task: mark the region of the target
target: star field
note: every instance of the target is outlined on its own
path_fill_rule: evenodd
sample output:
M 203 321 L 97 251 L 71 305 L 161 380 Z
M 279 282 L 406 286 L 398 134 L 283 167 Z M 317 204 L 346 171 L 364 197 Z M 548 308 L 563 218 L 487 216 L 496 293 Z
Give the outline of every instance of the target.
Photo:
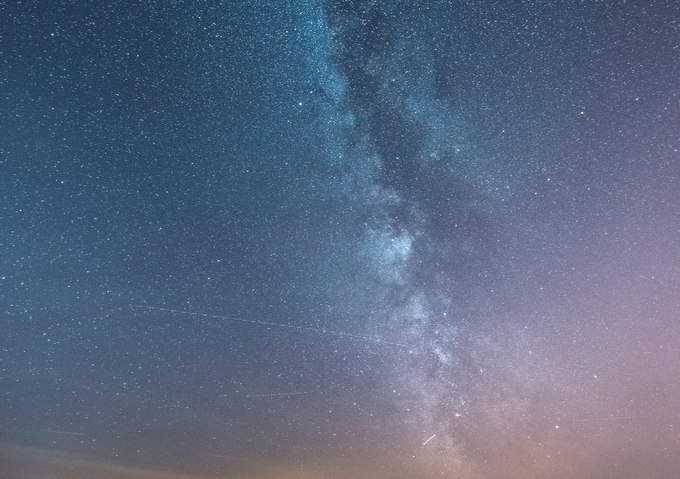
M 86 2 L 0 1 L 0 379 L 0 476 L 9 478 L 367 478 L 675 478 L 680 467 L 680 322 L 680 8 L 676 2 L 428 1 L 309 0 L 238 2 Z

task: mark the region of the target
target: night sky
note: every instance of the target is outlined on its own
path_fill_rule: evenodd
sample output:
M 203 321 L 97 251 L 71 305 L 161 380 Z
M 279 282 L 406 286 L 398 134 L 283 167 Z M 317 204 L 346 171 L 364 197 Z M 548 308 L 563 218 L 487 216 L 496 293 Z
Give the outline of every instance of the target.
M 680 465 L 680 6 L 677 1 L 334 0 L 170 1 L 0 0 L 0 478 L 5 479 L 191 479 L 221 477 L 240 479 L 540 479 L 677 479 Z

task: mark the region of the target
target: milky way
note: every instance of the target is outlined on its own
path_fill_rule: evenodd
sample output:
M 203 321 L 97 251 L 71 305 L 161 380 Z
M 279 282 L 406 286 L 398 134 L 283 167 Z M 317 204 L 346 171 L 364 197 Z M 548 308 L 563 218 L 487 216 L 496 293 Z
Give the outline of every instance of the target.
M 0 467 L 5 477 L 245 478 L 675 478 L 680 467 L 680 197 L 680 9 L 675 2 L 527 2 L 389 1 L 127 2 L 79 4 L 63 1 L 2 4 L 0 202 Z

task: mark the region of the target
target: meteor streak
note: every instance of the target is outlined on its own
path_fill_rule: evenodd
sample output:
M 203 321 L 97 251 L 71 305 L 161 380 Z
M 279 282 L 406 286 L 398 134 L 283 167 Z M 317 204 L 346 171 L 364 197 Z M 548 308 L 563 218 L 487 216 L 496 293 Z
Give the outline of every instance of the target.
M 430 442 L 435 436 L 436 438 L 436 434 L 433 434 L 433 435 L 423 442 L 423 446 L 424 446 Z
M 369 342 L 388 346 L 411 349 L 410 346 L 396 342 L 363 336 L 351 333 L 307 326 L 300 326 L 257 320 L 246 319 L 232 316 L 222 316 L 161 307 L 132 304 L 130 306 L 134 308 L 165 312 L 199 317 L 254 324 L 263 326 L 276 327 L 305 331 L 338 336 L 351 340 Z
M 254 394 L 250 394 L 246 395 L 246 398 L 257 398 L 280 397 L 284 397 L 302 395 L 312 394 L 317 391 L 301 391 L 299 392 L 290 392 L 272 393 Z
M 63 430 L 43 429 L 40 431 L 53 434 L 71 435 L 74 436 L 86 436 L 85 434 L 76 432 L 72 432 Z

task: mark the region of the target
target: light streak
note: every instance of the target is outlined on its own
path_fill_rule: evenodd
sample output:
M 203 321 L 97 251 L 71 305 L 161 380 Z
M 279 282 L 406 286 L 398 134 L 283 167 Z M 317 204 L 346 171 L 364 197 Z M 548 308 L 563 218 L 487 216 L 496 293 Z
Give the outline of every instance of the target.
M 86 436 L 86 434 L 76 432 L 72 432 L 63 430 L 43 429 L 40 431 L 43 432 L 54 434 L 70 435 L 75 436 Z
M 351 340 L 368 342 L 401 348 L 412 349 L 410 346 L 396 342 L 384 340 L 377 338 L 372 338 L 351 333 L 307 326 L 302 326 L 278 323 L 266 321 L 247 319 L 231 316 L 214 315 L 210 314 L 153 306 L 131 304 L 130 307 L 135 308 L 179 314 L 199 317 L 254 324 L 262 326 L 286 328 L 301 331 L 306 331 L 337 336 Z
M 302 395 L 313 394 L 317 391 L 302 391 L 298 392 L 290 392 L 270 393 L 254 394 L 250 394 L 246 395 L 246 398 L 260 398 L 281 397 L 285 397 Z
M 641 416 L 597 416 L 599 417 L 581 418 L 576 418 L 563 421 L 566 422 L 580 423 L 589 422 L 603 422 L 618 421 L 633 420 L 638 418 Z

